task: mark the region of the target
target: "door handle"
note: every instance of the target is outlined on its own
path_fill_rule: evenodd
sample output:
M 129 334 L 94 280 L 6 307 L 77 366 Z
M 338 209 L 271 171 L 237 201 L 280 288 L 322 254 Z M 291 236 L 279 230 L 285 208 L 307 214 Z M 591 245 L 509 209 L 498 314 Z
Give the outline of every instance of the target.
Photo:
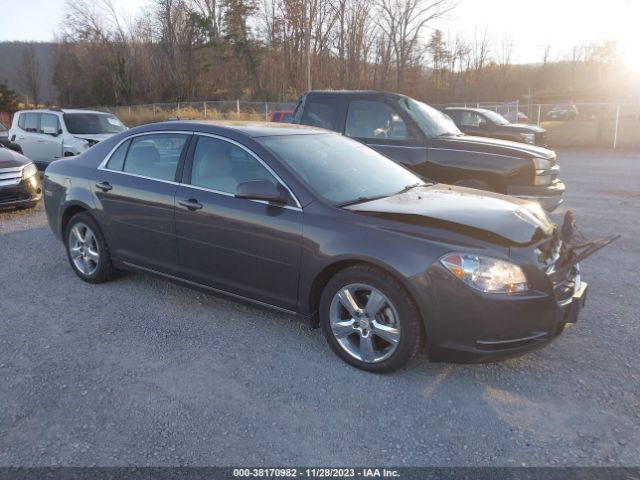
M 109 182 L 105 181 L 98 183 L 95 184 L 95 186 L 105 192 L 112 190 L 113 187 L 112 186 Z
M 25 138 L 25 137 L 20 135 L 18 136 L 16 137 L 21 140 Z
M 198 210 L 203 208 L 203 205 L 197 201 L 198 200 L 191 198 L 193 199 L 190 199 L 178 200 L 178 204 L 192 211 Z

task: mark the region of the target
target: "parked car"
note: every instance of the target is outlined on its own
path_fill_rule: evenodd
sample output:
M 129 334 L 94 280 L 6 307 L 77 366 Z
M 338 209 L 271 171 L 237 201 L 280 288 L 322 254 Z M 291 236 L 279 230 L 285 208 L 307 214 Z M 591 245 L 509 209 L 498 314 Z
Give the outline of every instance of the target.
M 310 125 L 333 130 L 358 140 L 394 160 L 410 168 L 421 177 L 440 182 L 512 195 L 529 200 L 535 200 L 548 210 L 553 210 L 562 202 L 565 186 L 558 178 L 559 171 L 555 152 L 540 147 L 501 140 L 464 135 L 447 115 L 420 102 L 400 94 L 374 91 L 311 91 L 302 95 L 294 113 L 294 123 Z
M 454 122 L 459 129 L 466 134 L 471 135 L 508 140 L 546 147 L 546 142 L 547 134 L 545 129 L 534 125 L 514 124 L 510 122 L 500 114 L 490 110 L 478 108 L 469 108 L 451 107 L 443 110 Z
M 501 114 L 507 120 L 512 123 L 528 123 L 529 119 L 527 115 L 520 111 L 515 111 L 511 110 Z
M 8 130 L 3 123 L 0 122 L 0 145 L 10 149 L 19 152 L 17 153 L 22 153 L 20 146 L 14 143 L 9 140 L 9 134 Z
M 25 156 L 33 160 L 40 169 L 44 169 L 51 162 L 60 158 L 77 155 L 99 142 L 117 133 L 123 132 L 126 128 L 116 116 L 110 113 L 86 110 L 50 109 L 22 110 L 14 114 L 11 128 L 9 132 L 10 140 L 14 142 L 20 146 Z
M 289 111 L 275 111 L 271 113 L 270 121 L 272 122 L 291 123 L 293 118 L 293 112 Z
M 547 119 L 552 120 L 576 120 L 578 117 L 578 110 L 576 105 L 570 104 L 558 104 L 553 107 L 546 115 Z
M 35 206 L 42 196 L 41 183 L 36 166 L 27 158 L 19 153 L 0 145 L 0 209 L 13 208 L 17 207 L 22 208 L 30 208 Z
M 585 300 L 587 285 L 580 279 L 577 262 L 604 243 L 591 244 L 578 256 L 538 204 L 503 195 L 447 185 L 426 183 L 414 173 L 355 140 L 316 128 L 249 123 L 166 122 L 140 126 L 106 140 L 77 157 L 49 164 L 44 176 L 45 208 L 50 227 L 63 244 L 75 275 L 89 283 L 105 282 L 118 268 L 151 274 L 196 288 L 302 316 L 312 325 L 321 327 L 331 348 L 348 363 L 369 371 L 389 371 L 402 366 L 424 345 L 431 360 L 477 361 L 502 359 L 545 345 L 576 320 Z

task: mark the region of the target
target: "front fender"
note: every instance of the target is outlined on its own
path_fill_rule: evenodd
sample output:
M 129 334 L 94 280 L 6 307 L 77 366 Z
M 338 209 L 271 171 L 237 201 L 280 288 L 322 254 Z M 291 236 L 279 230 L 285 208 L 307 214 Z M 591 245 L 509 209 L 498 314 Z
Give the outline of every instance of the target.
M 459 180 L 472 178 L 486 181 L 500 193 L 506 193 L 508 185 L 515 184 L 520 185 L 530 183 L 535 173 L 533 162 L 529 159 L 494 153 L 461 150 L 438 148 L 429 148 L 428 157 L 428 163 L 432 169 L 438 172 L 437 179 L 443 183 L 448 183 L 452 184 Z

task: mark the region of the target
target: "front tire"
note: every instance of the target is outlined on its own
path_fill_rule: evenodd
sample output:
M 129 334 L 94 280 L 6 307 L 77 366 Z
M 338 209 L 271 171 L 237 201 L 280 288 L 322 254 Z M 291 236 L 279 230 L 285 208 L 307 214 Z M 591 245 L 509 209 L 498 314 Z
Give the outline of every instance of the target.
M 344 361 L 362 370 L 381 373 L 394 371 L 402 367 L 417 353 L 423 338 L 418 310 L 409 294 L 397 280 L 387 273 L 374 267 L 359 265 L 340 271 L 327 284 L 322 294 L 320 302 L 320 325 L 323 333 L 332 350 Z
M 87 212 L 81 212 L 71 218 L 65 230 L 65 243 L 67 254 L 71 267 L 78 277 L 87 282 L 95 284 L 105 282 L 112 278 L 115 272 L 113 268 L 109 251 L 105 240 L 99 227 L 93 218 Z

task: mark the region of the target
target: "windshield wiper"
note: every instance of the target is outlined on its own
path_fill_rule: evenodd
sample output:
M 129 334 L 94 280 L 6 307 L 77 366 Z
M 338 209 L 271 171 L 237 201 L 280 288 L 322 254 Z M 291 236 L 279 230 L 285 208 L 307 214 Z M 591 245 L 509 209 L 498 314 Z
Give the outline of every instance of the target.
M 393 193 L 375 196 L 369 197 L 362 196 L 355 199 L 350 200 L 338 203 L 333 205 L 339 208 L 357 204 L 389 197 L 404 193 L 414 188 L 421 186 L 425 186 L 425 183 L 417 182 L 417 183 L 405 186 L 402 190 Z
M 452 136 L 457 137 L 462 135 L 464 134 L 458 133 L 450 132 L 446 132 L 437 135 L 438 138 L 446 137 L 450 137 Z
M 353 199 L 335 204 L 333 205 L 339 208 L 366 202 L 380 199 L 389 197 L 391 195 L 384 194 L 386 195 L 382 195 L 370 197 L 364 197 L 364 196 Z
M 421 186 L 425 186 L 425 184 L 420 182 L 417 182 L 417 183 L 405 186 L 405 187 L 396 193 L 396 195 L 399 194 L 405 193 L 413 189 L 414 188 Z

